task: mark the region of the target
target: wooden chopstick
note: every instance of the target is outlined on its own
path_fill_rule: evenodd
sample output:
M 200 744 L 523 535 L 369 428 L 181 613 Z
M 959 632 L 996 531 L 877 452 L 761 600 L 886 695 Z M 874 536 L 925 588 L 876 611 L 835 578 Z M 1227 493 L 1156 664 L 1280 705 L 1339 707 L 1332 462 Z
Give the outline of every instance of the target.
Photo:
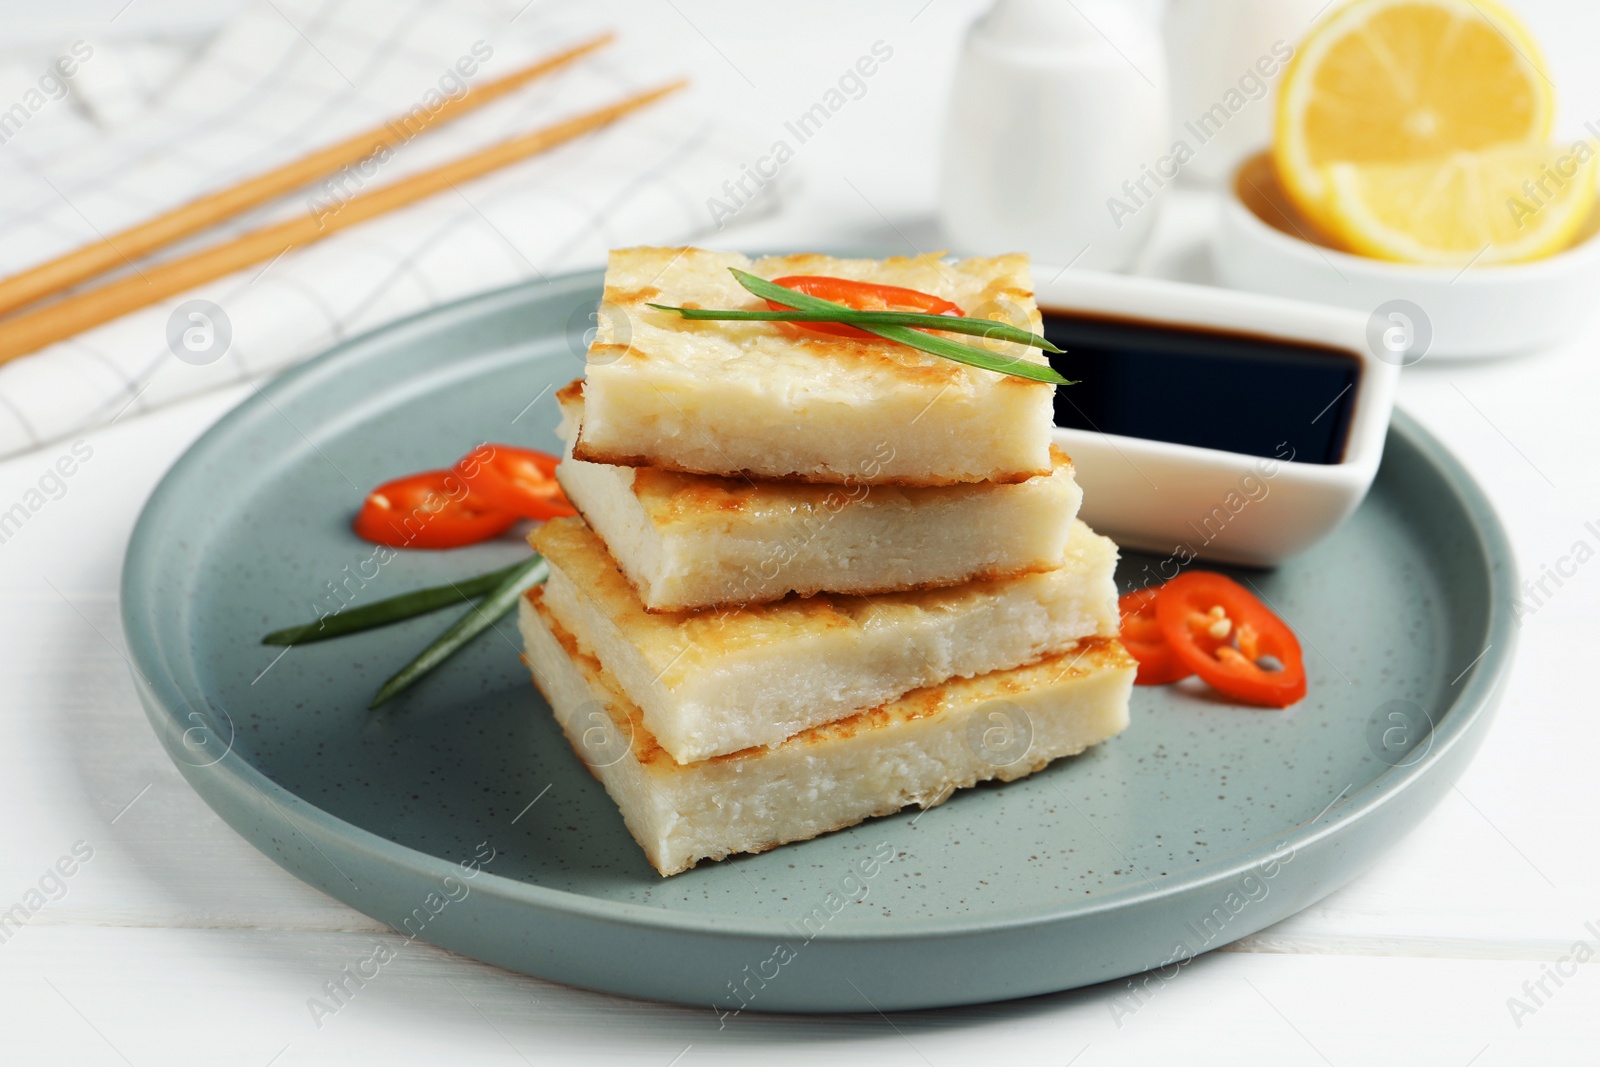
M 307 214 L 245 234 L 231 242 L 145 269 L 141 274 L 0 321 L 0 364 L 219 277 L 278 256 L 292 248 L 306 246 L 347 227 L 404 206 L 540 152 L 608 124 L 688 84 L 679 80 L 494 146 L 349 199 L 337 211 L 320 217 Z
M 433 112 L 422 108 L 228 188 L 202 196 L 136 226 L 0 281 L 0 315 L 60 292 L 309 183 L 340 168 L 360 162 L 383 149 L 399 147 L 430 126 L 454 120 L 613 41 L 615 35 L 609 32 L 449 99 Z

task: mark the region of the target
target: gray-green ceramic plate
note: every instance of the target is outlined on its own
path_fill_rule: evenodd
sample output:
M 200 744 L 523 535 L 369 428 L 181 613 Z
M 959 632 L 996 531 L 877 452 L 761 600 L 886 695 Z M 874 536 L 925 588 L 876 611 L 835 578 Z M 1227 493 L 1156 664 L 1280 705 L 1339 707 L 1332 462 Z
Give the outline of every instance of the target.
M 259 644 L 263 632 L 312 617 L 338 584 L 363 600 L 497 567 L 526 551 L 515 539 L 448 553 L 409 552 L 379 567 L 347 524 L 364 490 L 402 472 L 444 465 L 483 439 L 554 447 L 552 390 L 581 373 L 581 338 L 600 286 L 596 272 L 468 299 L 356 340 L 278 379 L 221 421 L 180 460 L 155 493 L 132 536 L 123 583 L 124 624 L 148 718 L 200 796 L 264 853 L 312 885 L 407 934 L 520 971 L 591 988 L 733 1010 L 837 1011 L 917 1008 L 1027 996 L 1137 973 L 1227 943 L 1306 907 L 1356 875 L 1418 822 L 1457 778 L 1483 737 L 1511 654 L 1509 547 L 1483 495 L 1438 443 L 1401 415 L 1370 498 L 1333 537 L 1275 572 L 1248 575 L 1300 632 L 1308 657 L 1310 697 L 1284 713 L 1230 707 L 1178 688 L 1136 691 L 1132 726 L 1117 739 L 1010 786 L 978 786 L 925 813 L 907 812 L 763 854 L 710 864 L 664 881 L 643 860 L 608 797 L 575 758 L 529 680 L 509 618 L 380 715 L 364 710 L 375 687 L 443 628 L 450 612 L 286 653 Z

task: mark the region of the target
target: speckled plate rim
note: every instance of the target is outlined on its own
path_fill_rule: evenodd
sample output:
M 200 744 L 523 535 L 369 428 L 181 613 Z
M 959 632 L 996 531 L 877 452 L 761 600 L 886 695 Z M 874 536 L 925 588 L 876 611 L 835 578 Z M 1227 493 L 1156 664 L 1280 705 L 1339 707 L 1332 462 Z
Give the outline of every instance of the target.
M 237 812 L 267 803 L 297 816 L 297 827 L 317 847 L 319 841 L 421 879 L 437 880 L 458 870 L 454 862 L 404 846 L 329 814 L 268 778 L 230 747 L 217 762 L 199 768 L 182 757 L 183 735 L 193 728 L 187 709 L 207 706 L 206 693 L 179 680 L 194 675 L 164 649 L 152 606 L 161 589 L 151 580 L 164 545 L 161 535 L 186 507 L 187 480 L 231 437 L 235 424 L 290 401 L 320 378 L 387 346 L 424 323 L 431 329 L 528 302 L 533 289 L 540 298 L 558 299 L 598 288 L 602 272 L 590 271 L 477 295 L 403 319 L 339 345 L 276 378 L 222 418 L 188 448 L 155 488 L 131 535 L 122 580 L 122 621 L 136 687 L 153 727 L 174 761 L 202 798 L 249 839 L 253 835 L 236 820 Z M 816 936 L 816 942 L 921 940 L 972 936 L 1083 920 L 1227 887 L 1287 848 L 1305 850 L 1343 836 L 1380 817 L 1400 796 L 1443 771 L 1452 782 L 1479 743 L 1513 659 L 1516 629 L 1511 610 L 1516 584 L 1511 547 L 1494 509 L 1473 478 L 1439 441 L 1399 409 L 1391 428 L 1427 460 L 1470 518 L 1482 558 L 1502 562 L 1483 574 L 1489 591 L 1484 654 L 1470 668 L 1454 700 L 1434 725 L 1428 754 L 1409 765 L 1391 767 L 1311 820 L 1236 854 L 1231 864 L 1211 867 L 1203 877 L 1175 878 L 1162 887 L 1130 886 L 1088 903 L 992 910 L 976 916 L 860 919 L 844 916 Z M 644 930 L 768 939 L 786 936 L 781 920 L 753 920 L 604 900 L 484 872 L 479 873 L 473 889 L 540 913 L 572 916 Z M 1360 872 L 1355 868 L 1327 886 L 1318 898 Z M 304 880 L 316 882 L 278 856 L 271 856 Z M 360 911 L 361 903 L 329 888 L 333 894 Z

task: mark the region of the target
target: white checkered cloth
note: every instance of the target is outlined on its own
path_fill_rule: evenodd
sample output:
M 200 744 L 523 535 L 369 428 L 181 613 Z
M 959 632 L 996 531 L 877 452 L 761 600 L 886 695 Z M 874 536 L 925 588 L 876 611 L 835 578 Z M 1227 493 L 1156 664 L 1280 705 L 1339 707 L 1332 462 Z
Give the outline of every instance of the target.
M 600 263 L 610 246 L 687 242 L 716 227 L 706 202 L 760 150 L 752 137 L 708 121 L 687 98 L 673 98 L 538 157 L 167 300 L 0 367 L 0 455 L 15 454 L 216 387 L 258 378 L 381 323 L 474 292 Z M 463 56 L 478 63 L 468 84 L 482 84 L 600 31 L 579 5 L 448 6 L 433 0 L 260 0 L 236 18 L 134 118 L 106 131 L 74 115 L 71 102 L 0 85 L 0 116 L 13 98 L 28 112 L 20 127 L 0 121 L 0 273 L 9 275 L 395 116 L 455 88 L 450 80 Z M 373 175 L 304 190 L 174 250 L 185 251 L 388 182 L 494 142 L 566 118 L 685 73 L 624 32 L 617 44 L 404 145 Z M 198 298 L 221 307 L 233 334 L 227 350 L 209 364 L 178 359 L 169 344 L 169 323 L 179 305 Z

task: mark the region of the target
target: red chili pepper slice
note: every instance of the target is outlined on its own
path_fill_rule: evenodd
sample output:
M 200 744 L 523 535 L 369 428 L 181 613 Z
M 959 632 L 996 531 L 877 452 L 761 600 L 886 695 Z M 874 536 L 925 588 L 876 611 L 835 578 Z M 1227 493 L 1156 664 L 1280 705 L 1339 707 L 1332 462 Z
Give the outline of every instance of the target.
M 568 501 L 553 474 L 559 458 L 544 452 L 490 442 L 465 455 L 453 468 L 467 483 L 472 493 L 495 506 L 525 519 L 538 520 L 575 515 L 576 511 Z
M 1135 685 L 1165 685 L 1188 677 L 1194 673 L 1177 655 L 1167 643 L 1157 620 L 1155 606 L 1160 589 L 1156 588 L 1135 589 L 1119 598 L 1119 610 L 1121 614 L 1120 641 L 1139 664 Z
M 497 506 L 473 492 L 465 479 L 452 470 L 431 470 L 410 475 L 381 484 L 367 495 L 351 526 L 362 539 L 397 548 L 449 549 L 479 542 L 501 535 L 517 521 L 517 514 Z
M 774 283 L 819 298 L 842 304 L 857 310 L 876 311 L 899 311 L 950 315 L 964 317 L 964 313 L 958 305 L 932 294 L 913 289 L 823 276 L 789 276 L 775 279 Z M 846 337 L 874 339 L 874 335 L 850 326 L 836 323 L 798 323 L 793 325 L 811 331 Z M 791 310 L 788 306 L 768 299 L 767 304 L 773 310 Z
M 1245 703 L 1276 708 L 1284 708 L 1304 698 L 1308 687 L 1301 647 L 1291 628 L 1241 585 L 1220 574 L 1189 571 L 1163 585 L 1155 601 L 1158 625 L 1168 645 L 1182 662 L 1218 691 Z M 1277 660 L 1281 667 L 1273 671 L 1260 665 L 1265 656 Z

